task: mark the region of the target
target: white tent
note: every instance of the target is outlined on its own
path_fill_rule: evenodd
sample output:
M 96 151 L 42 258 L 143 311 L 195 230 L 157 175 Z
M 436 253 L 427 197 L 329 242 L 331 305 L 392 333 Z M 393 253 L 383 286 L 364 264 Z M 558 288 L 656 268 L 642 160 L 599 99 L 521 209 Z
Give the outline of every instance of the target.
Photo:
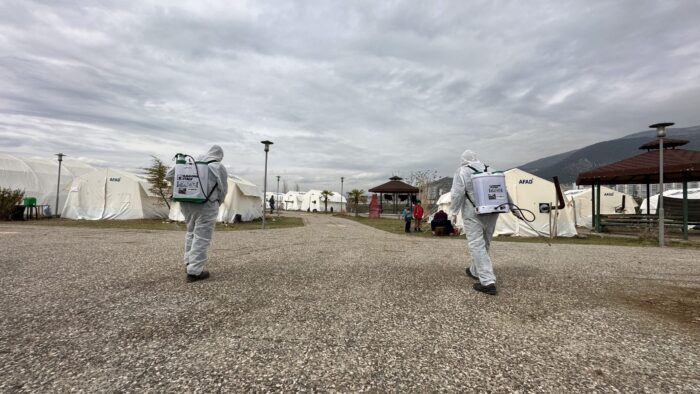
M 70 219 L 84 219 L 89 220 L 112 219 L 122 220 L 133 219 L 149 219 L 166 218 L 168 214 L 167 206 L 161 198 L 149 191 L 150 185 L 144 178 L 124 171 L 108 168 L 101 168 L 73 179 L 61 216 Z
M 301 207 L 301 211 L 316 212 L 323 212 L 326 208 L 325 199 L 320 190 L 310 190 L 303 195 Z M 328 197 L 327 208 L 328 212 L 341 212 L 341 207 L 346 208 L 347 200 L 337 192 L 332 192 L 333 194 Z
M 554 183 L 519 169 L 515 168 L 505 172 L 507 189 L 512 202 L 522 209 L 526 209 L 534 213 L 535 217 L 534 222 L 526 224 L 511 214 L 500 214 L 495 231 L 495 235 L 534 236 L 540 235 L 549 236 L 552 229 L 556 229 L 556 236 L 563 237 L 572 237 L 577 235 L 574 219 L 574 210 L 572 204 L 565 204 L 564 208 L 559 210 L 553 209 L 557 202 L 556 191 Z M 552 207 L 551 213 L 540 212 L 540 206 L 551 202 Z M 532 215 L 526 212 L 526 218 L 531 219 Z
M 289 191 L 283 195 L 283 206 L 284 210 L 289 210 L 287 211 L 296 210 L 301 210 L 302 203 L 305 192 Z
M 571 237 L 577 234 L 574 221 L 574 214 L 573 207 L 568 203 L 561 211 L 552 209 L 551 218 L 549 213 L 540 213 L 540 203 L 551 203 L 556 205 L 556 193 L 554 183 L 516 168 L 505 172 L 507 190 L 512 202 L 519 207 L 533 212 L 535 219 L 533 223 L 526 224 L 510 213 L 500 214 L 499 215 L 494 235 L 506 235 L 530 237 L 539 235 L 528 226 L 531 226 L 541 235 L 549 236 L 551 227 L 556 227 L 558 237 Z M 437 204 L 439 209 L 443 209 L 446 213 L 450 214 L 449 209 L 452 195 L 448 192 L 439 197 Z M 461 213 L 454 224 L 458 228 L 463 227 Z M 525 212 L 527 219 L 532 219 L 532 214 Z
M 600 213 L 604 215 L 621 214 L 632 214 L 636 213 L 637 204 L 632 196 L 614 190 L 605 186 L 601 186 Z M 591 188 L 577 189 L 566 191 L 565 194 L 567 201 L 572 201 L 575 213 L 575 221 L 577 226 L 583 226 L 588 228 L 592 228 L 592 195 Z M 623 198 L 624 200 L 624 209 L 623 206 Z
M 268 192 L 266 193 L 265 200 L 265 205 L 266 209 L 270 208 L 269 204 L 269 200 L 271 196 L 274 196 L 275 205 L 275 209 L 281 208 L 284 209 L 284 204 L 279 205 L 281 204 L 279 203 L 284 200 L 285 193 Z
M 663 195 L 666 197 L 681 199 L 683 198 L 683 189 L 672 189 L 664 191 Z M 659 194 L 651 195 L 650 202 L 650 208 L 651 214 L 656 214 L 657 206 L 658 202 Z M 700 199 L 700 188 L 688 188 L 688 199 Z M 641 212 L 643 214 L 647 214 L 647 199 L 645 199 L 640 206 Z
M 38 205 L 49 205 L 49 211 L 44 214 L 52 214 L 56 211 L 55 206 L 58 175 L 58 160 L 35 159 L 0 153 L 0 187 L 23 190 L 26 197 L 36 197 Z M 76 177 L 95 170 L 95 168 L 79 161 L 64 157 L 61 169 L 61 186 L 59 196 L 60 211 L 65 203 L 67 194 L 70 189 L 72 181 Z
M 220 205 L 218 220 L 219 222 L 232 223 L 235 221 L 236 215 L 240 215 L 240 221 L 250 221 L 262 217 L 262 193 L 256 185 L 242 178 L 233 175 L 229 175 L 228 182 L 228 191 L 223 204 Z M 184 217 L 180 209 L 179 203 L 173 202 L 168 216 L 170 220 L 179 221 L 184 221 Z

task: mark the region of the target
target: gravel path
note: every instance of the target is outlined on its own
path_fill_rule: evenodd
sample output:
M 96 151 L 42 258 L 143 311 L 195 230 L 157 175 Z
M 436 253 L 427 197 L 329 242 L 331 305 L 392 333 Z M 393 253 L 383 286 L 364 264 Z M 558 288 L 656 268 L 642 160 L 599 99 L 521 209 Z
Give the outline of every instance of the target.
M 688 250 L 495 242 L 493 252 L 500 295 L 493 297 L 474 292 L 463 270 L 468 261 L 464 242 L 446 239 L 414 239 L 379 231 L 348 220 L 320 215 L 307 215 L 305 228 L 216 233 L 208 267 L 212 279 L 187 285 L 181 260 L 183 232 L 107 230 L 0 225 L 0 299 L 3 305 L 0 321 L 0 392 L 109 391 L 361 391 L 475 391 L 568 392 L 572 391 L 631 392 L 700 392 L 700 252 Z

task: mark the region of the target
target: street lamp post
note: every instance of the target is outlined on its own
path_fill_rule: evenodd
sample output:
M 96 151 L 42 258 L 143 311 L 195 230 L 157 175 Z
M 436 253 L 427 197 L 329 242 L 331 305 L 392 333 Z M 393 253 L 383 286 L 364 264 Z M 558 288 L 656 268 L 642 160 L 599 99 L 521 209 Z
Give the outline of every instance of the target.
M 344 211 L 343 200 L 343 191 L 344 177 L 341 177 L 341 200 L 340 198 L 341 206 L 341 215 Z
M 265 206 L 266 200 L 267 174 L 267 166 L 268 158 L 269 146 L 274 143 L 268 140 L 265 140 L 260 142 L 265 145 L 265 156 L 264 189 L 262 207 L 263 208 L 262 223 L 262 228 L 265 229 L 265 216 L 266 208 Z
M 666 128 L 675 124 L 671 122 L 667 122 L 663 123 L 659 123 L 651 125 L 648 127 L 657 129 L 657 136 L 659 139 L 659 196 L 657 204 L 657 208 L 659 225 L 659 246 L 664 248 L 664 220 L 663 197 L 663 187 L 664 183 L 663 178 L 663 155 L 664 151 L 663 144 L 663 139 L 666 135 Z
M 279 210 L 281 202 L 279 199 L 279 187 L 280 177 L 278 174 L 277 178 L 277 182 L 276 199 L 276 208 L 278 216 L 279 216 Z
M 63 157 L 68 156 L 62 153 L 60 153 L 55 155 L 58 157 L 58 173 L 57 186 L 56 199 L 54 216 L 58 218 L 59 212 L 59 201 L 60 185 L 61 169 Z

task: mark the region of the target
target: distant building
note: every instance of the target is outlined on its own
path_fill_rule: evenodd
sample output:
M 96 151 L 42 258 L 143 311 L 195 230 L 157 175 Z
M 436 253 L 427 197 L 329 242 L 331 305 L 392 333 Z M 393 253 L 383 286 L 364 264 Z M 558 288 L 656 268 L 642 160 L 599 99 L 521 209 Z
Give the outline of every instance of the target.
M 443 177 L 429 184 L 428 189 L 428 204 L 435 204 L 441 195 L 448 192 L 452 186 L 452 177 Z M 426 202 L 423 202 L 425 206 Z

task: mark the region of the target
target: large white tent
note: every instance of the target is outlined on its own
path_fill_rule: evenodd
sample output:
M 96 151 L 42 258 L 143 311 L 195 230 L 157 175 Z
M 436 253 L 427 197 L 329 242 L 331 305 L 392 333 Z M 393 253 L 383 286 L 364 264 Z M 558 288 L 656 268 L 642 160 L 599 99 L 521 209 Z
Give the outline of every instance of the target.
M 218 222 L 232 223 L 236 220 L 236 216 L 240 215 L 240 221 L 251 221 L 262 217 L 262 193 L 256 185 L 242 178 L 233 175 L 229 175 L 228 182 L 228 191 L 224 201 L 220 206 L 218 218 Z M 171 220 L 178 221 L 184 221 L 184 216 L 181 211 L 179 203 L 173 202 L 168 216 Z
M 161 198 L 149 191 L 150 185 L 144 178 L 124 171 L 108 168 L 101 168 L 73 179 L 61 216 L 64 218 L 93 220 L 110 219 L 122 220 L 135 219 L 151 219 L 166 218 L 168 214 L 167 206 Z
M 683 189 L 672 189 L 664 191 L 663 195 L 670 198 L 681 199 L 683 198 Z M 655 194 L 650 197 L 650 202 L 649 202 L 651 214 L 656 214 L 658 203 L 659 194 Z M 700 188 L 688 188 L 688 200 L 700 199 Z M 647 214 L 647 199 L 644 199 L 640 207 L 642 214 Z
M 283 195 L 283 209 L 288 211 L 297 210 L 301 210 L 304 195 L 306 194 L 305 192 L 289 191 Z
M 301 210 L 311 212 L 323 212 L 326 208 L 325 197 L 322 195 L 320 190 L 310 190 L 304 194 L 302 199 Z M 334 192 L 328 197 L 327 208 L 328 212 L 341 212 L 341 206 L 344 210 L 348 201 L 338 192 Z
M 533 212 L 535 216 L 534 222 L 527 224 L 518 219 L 511 213 L 499 214 L 494 235 L 506 235 L 530 237 L 539 235 L 549 236 L 551 228 L 556 227 L 556 235 L 562 237 L 571 237 L 577 234 L 574 221 L 574 213 L 573 208 L 569 203 L 561 210 L 552 209 L 551 213 L 540 213 L 540 204 L 551 204 L 556 205 L 556 191 L 554 183 L 521 170 L 516 168 L 505 172 L 507 190 L 512 202 L 519 207 Z M 451 193 L 447 192 L 439 197 L 437 204 L 439 208 L 450 214 Z M 458 228 L 463 227 L 461 213 L 454 224 Z M 525 213 L 527 219 L 533 219 L 531 214 Z
M 505 172 L 507 190 L 513 203 L 522 209 L 527 209 L 535 214 L 535 221 L 527 224 L 510 214 L 500 214 L 497 224 L 495 234 L 500 235 L 529 236 L 545 235 L 549 236 L 556 229 L 555 235 L 561 237 L 572 237 L 577 235 L 574 219 L 574 210 L 571 204 L 565 204 L 564 208 L 555 210 L 553 206 L 557 203 L 555 183 L 549 181 L 519 169 L 515 168 Z M 552 203 L 551 213 L 540 212 L 540 205 Z M 532 215 L 525 213 L 527 219 L 531 219 Z
M 638 205 L 632 196 L 601 185 L 600 213 L 604 215 L 623 214 L 634 214 Z M 593 219 L 592 212 L 592 191 L 591 187 L 583 189 L 577 189 L 566 191 L 565 194 L 567 201 L 573 202 L 575 217 L 575 222 L 577 226 L 583 226 L 589 228 L 593 228 L 592 223 Z
M 266 194 L 265 199 L 265 205 L 266 209 L 270 209 L 269 202 L 270 197 L 274 196 L 275 205 L 275 209 L 284 209 L 284 204 L 281 204 L 284 198 L 285 194 L 283 193 L 269 192 L 269 190 Z
M 44 214 L 52 214 L 57 211 L 55 207 L 58 175 L 58 164 L 57 160 L 26 158 L 10 154 L 0 153 L 0 187 L 23 190 L 26 197 L 36 197 L 38 205 L 49 205 L 49 211 Z M 67 157 L 63 159 L 61 170 L 61 184 L 59 198 L 60 211 L 65 203 L 67 194 L 74 178 L 95 170 L 92 166 Z

